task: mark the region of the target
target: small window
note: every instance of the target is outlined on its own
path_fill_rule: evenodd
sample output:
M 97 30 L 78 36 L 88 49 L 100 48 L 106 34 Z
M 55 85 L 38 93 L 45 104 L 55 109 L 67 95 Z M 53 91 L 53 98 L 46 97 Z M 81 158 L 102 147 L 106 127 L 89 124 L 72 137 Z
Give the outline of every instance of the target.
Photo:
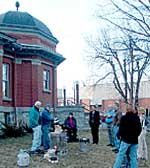
M 46 90 L 50 90 L 50 74 L 49 70 L 44 70 L 43 73 L 43 89 Z
M 9 64 L 3 63 L 2 70 L 2 83 L 3 93 L 3 97 L 9 97 Z
M 10 124 L 14 123 L 15 119 L 14 121 L 14 113 L 10 112 L 5 112 L 7 113 L 4 113 L 5 122 L 6 124 Z

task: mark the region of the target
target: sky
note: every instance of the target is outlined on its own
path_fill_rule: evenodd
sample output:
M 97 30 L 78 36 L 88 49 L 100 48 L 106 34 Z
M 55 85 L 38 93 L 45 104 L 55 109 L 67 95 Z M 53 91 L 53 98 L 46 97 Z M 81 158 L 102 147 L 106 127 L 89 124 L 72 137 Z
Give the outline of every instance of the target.
M 57 47 L 57 51 L 64 56 L 66 60 L 58 66 L 58 72 L 57 76 L 58 80 L 58 88 L 66 88 L 66 90 L 71 90 L 73 87 L 73 83 L 78 80 L 82 86 L 82 81 L 86 81 L 89 76 L 89 69 L 87 63 L 85 59 L 87 47 L 84 37 L 88 34 L 95 30 L 96 24 L 94 17 L 94 12 L 97 6 L 97 0 L 18 0 L 20 4 L 19 11 L 26 12 L 30 13 L 33 16 L 37 18 L 47 25 L 50 30 L 55 37 L 59 40 Z M 4 13 L 10 10 L 16 10 L 15 4 L 16 0 L 0 0 L 0 13 Z

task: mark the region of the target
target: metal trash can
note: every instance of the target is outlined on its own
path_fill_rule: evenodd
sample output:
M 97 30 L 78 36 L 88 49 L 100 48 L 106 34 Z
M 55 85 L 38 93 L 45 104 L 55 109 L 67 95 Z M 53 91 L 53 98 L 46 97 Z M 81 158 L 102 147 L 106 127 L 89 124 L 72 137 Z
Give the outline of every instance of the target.
M 68 151 L 67 146 L 68 138 L 66 134 L 66 132 L 63 132 L 61 133 L 59 139 L 60 137 L 59 150 L 60 148 L 59 152 L 59 155 L 63 156 L 67 155 Z
M 85 138 L 80 138 L 79 142 L 80 144 L 80 152 L 88 152 L 89 150 L 89 145 L 90 141 L 89 138 L 87 138 L 83 137 Z

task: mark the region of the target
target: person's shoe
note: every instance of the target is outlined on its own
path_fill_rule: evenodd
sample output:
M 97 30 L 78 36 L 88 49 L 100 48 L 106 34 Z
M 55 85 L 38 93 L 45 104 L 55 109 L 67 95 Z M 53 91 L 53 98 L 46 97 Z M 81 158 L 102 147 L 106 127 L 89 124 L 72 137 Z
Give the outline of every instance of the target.
M 44 154 L 48 152 L 49 149 L 45 149 L 43 150 Z
M 109 144 L 106 146 L 114 147 L 114 145 L 113 144 Z
M 116 153 L 120 152 L 119 151 L 118 149 L 113 149 L 112 151 Z
M 118 153 L 119 151 L 120 150 L 116 150 L 115 153 Z
M 34 153 L 39 154 L 44 154 L 44 151 L 40 149 L 38 149 L 34 151 L 36 152 Z
M 92 143 L 98 145 L 98 143 L 96 142 L 94 142 Z
M 34 151 L 29 151 L 29 155 L 32 155 L 37 153 Z

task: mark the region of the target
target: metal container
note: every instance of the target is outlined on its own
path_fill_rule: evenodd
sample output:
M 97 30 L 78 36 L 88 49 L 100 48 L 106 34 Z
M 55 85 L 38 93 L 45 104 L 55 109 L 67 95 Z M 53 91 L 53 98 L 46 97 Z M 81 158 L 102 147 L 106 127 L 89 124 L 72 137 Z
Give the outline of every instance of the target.
M 67 155 L 68 151 L 67 146 L 68 138 L 66 134 L 66 132 L 62 132 L 60 135 L 60 139 L 59 150 L 59 155 L 63 156 Z
M 79 143 L 80 141 L 80 152 L 88 152 L 89 150 L 89 146 L 90 142 L 89 138 L 80 138 Z

